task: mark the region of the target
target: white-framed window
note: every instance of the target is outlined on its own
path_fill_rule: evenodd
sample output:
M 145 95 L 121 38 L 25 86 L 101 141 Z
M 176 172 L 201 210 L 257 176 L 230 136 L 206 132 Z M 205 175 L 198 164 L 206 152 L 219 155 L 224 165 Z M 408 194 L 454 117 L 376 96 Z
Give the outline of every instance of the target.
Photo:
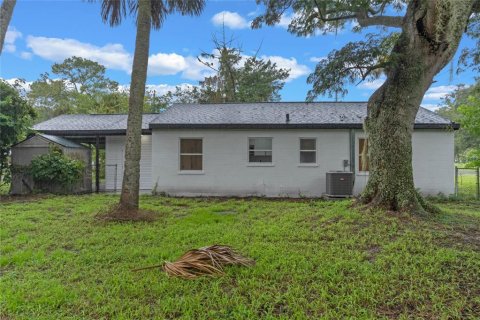
M 248 139 L 248 163 L 272 163 L 272 137 L 253 137 Z
M 358 171 L 361 172 L 369 172 L 369 165 L 368 144 L 368 139 L 366 138 L 359 138 L 358 141 Z
M 316 139 L 317 138 L 300 138 L 300 164 L 316 164 L 317 160 Z
M 180 171 L 203 171 L 203 138 L 180 138 Z

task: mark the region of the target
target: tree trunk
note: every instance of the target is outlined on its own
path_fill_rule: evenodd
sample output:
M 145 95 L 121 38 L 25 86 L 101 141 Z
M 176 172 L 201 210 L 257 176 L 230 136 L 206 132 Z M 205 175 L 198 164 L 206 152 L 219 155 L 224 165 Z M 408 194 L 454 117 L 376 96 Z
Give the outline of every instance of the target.
M 412 162 L 412 135 L 415 118 L 424 95 L 430 86 L 435 75 L 453 58 L 467 23 L 468 16 L 473 4 L 473 0 L 414 0 L 409 5 L 405 16 L 401 35 L 392 52 L 393 65 L 386 70 L 387 78 L 385 82 L 370 98 L 368 104 L 368 114 L 364 125 L 368 138 L 370 175 L 367 185 L 359 200 L 366 204 L 383 209 L 416 213 L 434 210 L 423 199 L 414 186 Z
M 0 10 L 0 54 L 2 53 L 5 39 L 7 30 L 11 19 L 12 17 L 14 8 L 16 4 L 16 0 L 3 0 Z
M 148 64 L 150 33 L 151 27 L 151 4 L 150 0 L 143 0 L 138 2 L 137 28 L 135 48 L 132 71 L 130 89 L 129 107 L 126 138 L 124 171 L 121 195 L 120 199 L 119 210 L 134 210 L 138 209 L 139 203 L 140 162 L 141 154 L 141 141 L 142 123 L 143 107 Z

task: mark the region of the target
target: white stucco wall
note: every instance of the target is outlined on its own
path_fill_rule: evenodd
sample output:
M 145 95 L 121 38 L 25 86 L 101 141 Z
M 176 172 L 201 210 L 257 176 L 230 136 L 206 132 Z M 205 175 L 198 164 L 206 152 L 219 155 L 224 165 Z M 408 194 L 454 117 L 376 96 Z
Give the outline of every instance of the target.
M 429 195 L 436 195 L 440 192 L 446 195 L 453 194 L 454 190 L 454 133 L 446 130 L 416 130 L 413 134 L 412 139 L 413 169 L 415 186 L 424 194 Z M 365 186 L 368 180 L 368 174 L 356 172 L 354 189 L 354 193 L 357 194 L 361 192 Z M 355 135 L 356 146 L 355 151 L 355 166 L 358 170 L 358 139 L 367 136 L 361 131 L 357 131 Z
M 414 180 L 416 187 L 420 189 L 422 193 L 435 195 L 441 192 L 446 195 L 453 194 L 454 190 L 455 169 L 454 168 L 454 133 L 443 130 L 432 131 L 430 130 L 419 130 L 414 133 L 412 140 L 413 156 L 413 164 Z
M 121 190 L 123 176 L 124 160 L 125 140 L 125 136 L 107 136 L 105 148 L 106 153 L 105 158 L 105 187 L 107 191 Z M 142 138 L 140 170 L 140 190 L 152 190 L 152 135 L 143 135 Z
M 321 196 L 325 191 L 325 172 L 332 170 L 343 170 L 343 159 L 349 159 L 349 135 L 348 130 L 324 130 L 320 131 L 306 130 L 154 130 L 152 147 L 153 161 L 153 185 L 157 184 L 156 191 L 176 195 L 215 195 L 219 196 L 226 195 L 246 196 L 250 195 L 283 196 Z M 179 138 L 203 137 L 203 172 L 194 174 L 185 174 L 179 171 Z M 263 166 L 248 163 L 248 137 L 273 137 L 273 165 Z M 300 137 L 312 137 L 317 139 L 317 165 L 302 166 L 299 162 L 299 141 Z
M 152 137 L 152 183 L 157 193 L 164 192 L 171 195 L 192 196 L 208 195 L 215 196 L 233 195 L 238 196 L 256 195 L 261 196 L 319 196 L 325 193 L 325 172 L 333 170 L 343 170 L 343 160 L 349 160 L 349 130 L 175 130 L 154 130 Z M 425 194 L 436 194 L 440 192 L 450 195 L 454 190 L 454 162 L 453 133 L 442 130 L 417 130 L 413 137 L 413 163 L 416 186 Z M 179 171 L 179 138 L 203 138 L 203 171 L 198 173 L 184 173 Z M 273 137 L 273 166 L 248 164 L 248 137 Z M 302 166 L 299 162 L 299 141 L 300 137 L 312 137 L 317 139 L 317 166 Z M 355 178 L 354 193 L 360 193 L 368 180 L 368 174 L 356 173 Z M 365 136 L 359 129 L 355 134 L 355 168 L 358 168 L 358 138 Z

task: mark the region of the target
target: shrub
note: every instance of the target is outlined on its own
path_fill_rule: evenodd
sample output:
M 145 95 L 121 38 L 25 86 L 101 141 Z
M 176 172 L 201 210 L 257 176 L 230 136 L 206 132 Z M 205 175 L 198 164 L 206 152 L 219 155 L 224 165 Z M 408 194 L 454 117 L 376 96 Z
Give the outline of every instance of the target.
M 30 166 L 30 172 L 34 180 L 40 182 L 57 183 L 63 186 L 71 186 L 81 178 L 84 167 L 83 161 L 73 159 L 65 155 L 59 149 L 52 149 L 50 153 L 39 156 L 33 159 Z

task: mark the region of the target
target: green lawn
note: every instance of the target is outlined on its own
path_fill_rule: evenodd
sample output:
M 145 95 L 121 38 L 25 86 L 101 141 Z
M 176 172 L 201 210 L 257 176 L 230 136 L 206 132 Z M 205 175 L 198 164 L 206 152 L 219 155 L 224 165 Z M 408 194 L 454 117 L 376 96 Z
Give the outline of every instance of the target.
M 472 173 L 459 175 L 458 180 L 458 196 L 461 198 L 471 199 L 475 199 L 477 196 L 477 179 L 476 175 L 473 171 Z
M 94 214 L 116 201 L 116 197 L 105 195 L 50 197 L 29 201 L 13 201 L 0 203 L 1 221 L 1 246 L 0 319 L 228 319 L 377 318 L 471 319 L 480 317 L 480 202 L 448 202 L 439 204 L 445 212 L 433 218 L 411 218 L 407 216 L 382 213 L 361 213 L 349 207 L 350 201 L 302 201 L 182 199 L 143 196 L 140 207 L 158 212 L 158 220 L 148 223 L 107 223 L 95 221 Z M 231 245 L 258 262 L 254 268 L 231 267 L 225 277 L 184 280 L 168 277 L 158 269 L 131 273 L 133 268 L 174 260 L 186 250 L 216 243 Z

